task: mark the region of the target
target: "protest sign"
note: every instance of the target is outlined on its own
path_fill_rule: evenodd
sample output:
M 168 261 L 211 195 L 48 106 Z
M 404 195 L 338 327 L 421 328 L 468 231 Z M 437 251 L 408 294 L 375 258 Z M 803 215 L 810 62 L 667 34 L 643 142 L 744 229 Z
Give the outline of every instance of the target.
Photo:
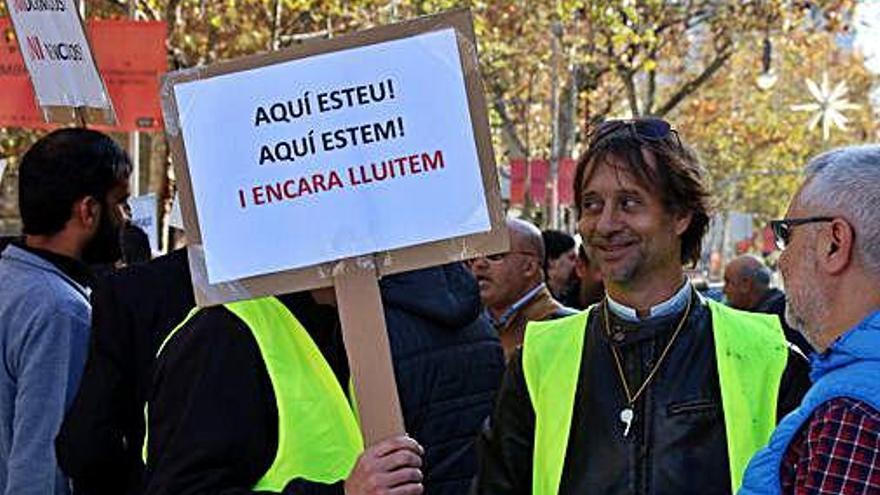
M 158 253 L 158 199 L 155 193 L 148 194 L 129 199 L 129 203 L 131 210 L 131 222 L 145 232 L 149 238 L 150 248 L 153 253 Z
M 161 21 L 102 20 L 93 19 L 87 22 L 87 30 L 99 72 L 104 80 L 117 116 L 117 122 L 114 126 L 94 125 L 97 129 L 115 131 L 161 131 L 161 111 L 159 103 L 159 76 L 168 70 L 165 50 L 166 24 Z M 44 120 L 42 111 L 38 106 L 23 57 L 13 36 L 0 36 L 0 86 L 3 90 L 0 94 L 0 126 L 46 129 L 56 126 Z M 12 30 L 9 18 L 0 17 L 0 34 Z
M 184 229 L 183 221 L 180 206 L 179 194 L 175 194 L 172 200 L 172 205 L 170 211 L 168 223 L 169 226 L 180 230 Z
M 456 16 L 424 20 L 313 43 L 294 50 L 268 54 L 169 75 L 163 89 L 166 124 L 180 185 L 182 214 L 189 239 L 204 267 L 196 278 L 204 283 L 199 304 L 211 304 L 287 290 L 332 286 L 332 261 L 377 253 L 381 256 L 380 275 L 473 257 L 490 249 L 504 249 L 503 219 L 490 138 L 467 13 Z
M 470 12 L 459 10 L 332 39 L 310 42 L 296 48 L 170 74 L 164 79 L 162 102 L 180 193 L 180 205 L 190 247 L 190 263 L 197 304 L 207 305 L 271 294 L 334 286 L 358 398 L 362 429 L 368 443 L 403 432 L 377 277 L 508 250 L 508 245 Z
M 33 85 L 36 96 L 46 121 L 62 123 L 96 123 L 115 124 L 115 116 L 112 104 L 94 61 L 81 19 L 74 0 L 7 0 L 7 5 L 22 55 Z

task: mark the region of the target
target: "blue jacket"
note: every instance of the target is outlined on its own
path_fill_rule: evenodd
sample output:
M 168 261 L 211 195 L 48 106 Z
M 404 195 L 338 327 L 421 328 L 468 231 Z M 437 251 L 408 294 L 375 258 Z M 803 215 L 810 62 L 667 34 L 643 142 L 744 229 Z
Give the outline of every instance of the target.
M 51 263 L 14 245 L 9 245 L 0 256 L 0 371 L 0 495 L 65 495 L 69 493 L 68 484 L 57 465 L 53 443 L 66 409 L 75 395 L 87 353 L 91 311 L 87 289 L 74 281 Z
M 749 463 L 739 495 L 755 495 L 759 494 L 776 495 L 781 493 L 780 469 L 781 463 L 790 443 L 799 430 L 810 418 L 814 410 L 825 402 L 837 397 L 847 397 L 865 402 L 880 410 L 880 351 L 880 311 L 876 311 L 842 336 L 825 353 L 813 355 L 811 378 L 814 384 L 802 401 L 801 406 L 783 419 L 774 432 L 767 447 L 759 452 Z

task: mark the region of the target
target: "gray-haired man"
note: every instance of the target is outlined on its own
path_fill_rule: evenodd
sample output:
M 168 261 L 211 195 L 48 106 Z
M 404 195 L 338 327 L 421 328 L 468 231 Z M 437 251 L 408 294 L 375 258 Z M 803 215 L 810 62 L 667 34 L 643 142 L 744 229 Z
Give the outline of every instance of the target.
M 748 467 L 741 494 L 838 493 L 880 493 L 880 381 L 880 249 L 880 145 L 838 149 L 815 158 L 808 167 L 806 180 L 792 201 L 785 218 L 772 223 L 778 244 L 785 249 L 779 262 L 788 292 L 787 318 L 792 325 L 800 328 L 819 353 L 813 358 L 811 377 L 814 382 L 801 405 L 781 422 L 771 438 L 768 447 L 757 454 Z

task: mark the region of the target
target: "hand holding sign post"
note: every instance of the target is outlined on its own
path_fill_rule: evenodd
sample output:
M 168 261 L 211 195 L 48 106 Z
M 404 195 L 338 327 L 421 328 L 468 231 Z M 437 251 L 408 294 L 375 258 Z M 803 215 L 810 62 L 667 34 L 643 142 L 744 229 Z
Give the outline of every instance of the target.
M 403 432 L 376 277 L 507 250 L 507 241 L 469 11 L 462 10 L 328 40 L 316 41 L 290 51 L 270 53 L 167 76 L 162 101 L 180 188 L 182 213 L 189 240 L 196 298 L 201 306 L 270 294 L 335 286 L 356 389 L 365 436 L 369 443 Z

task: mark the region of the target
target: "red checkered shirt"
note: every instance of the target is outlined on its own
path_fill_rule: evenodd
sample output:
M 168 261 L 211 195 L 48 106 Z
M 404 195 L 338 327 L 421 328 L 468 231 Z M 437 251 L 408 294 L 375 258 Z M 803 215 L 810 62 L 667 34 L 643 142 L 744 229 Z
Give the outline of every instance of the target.
M 836 398 L 823 404 L 813 412 L 809 421 L 799 430 L 784 456 L 780 472 L 783 493 L 799 495 L 831 494 L 856 495 L 880 494 L 880 412 L 864 402 L 848 398 Z

